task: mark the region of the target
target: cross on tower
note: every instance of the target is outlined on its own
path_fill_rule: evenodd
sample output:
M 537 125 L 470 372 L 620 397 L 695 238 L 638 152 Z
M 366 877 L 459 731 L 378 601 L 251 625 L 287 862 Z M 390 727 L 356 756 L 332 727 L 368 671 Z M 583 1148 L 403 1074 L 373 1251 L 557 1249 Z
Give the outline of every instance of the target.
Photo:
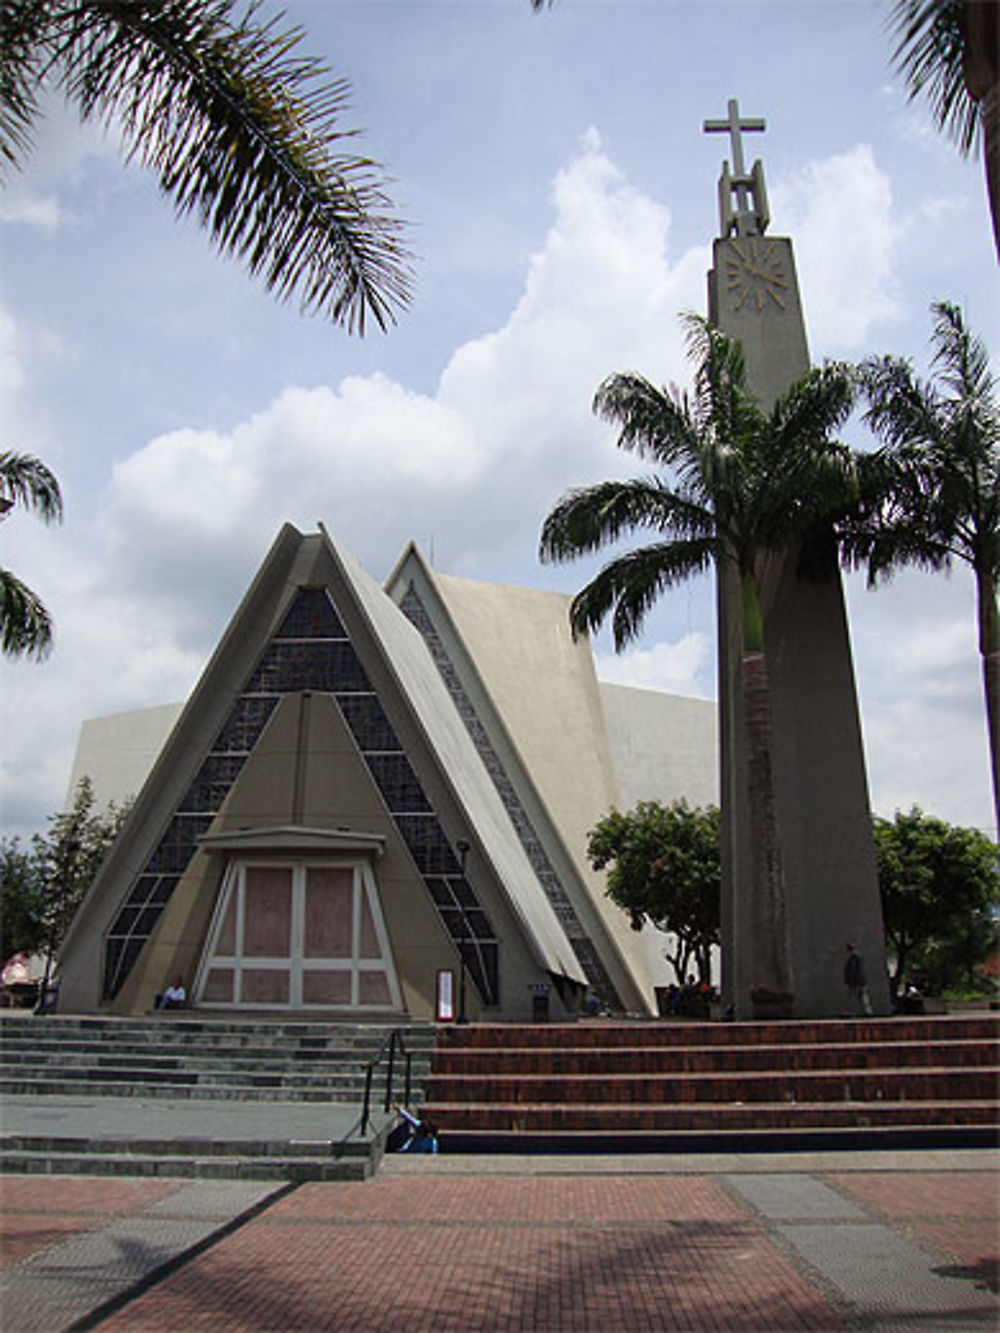
M 737 99 L 729 99 L 728 104 L 728 115 L 726 120 L 707 120 L 703 122 L 703 132 L 726 132 L 730 134 L 733 165 L 731 172 L 728 160 L 724 160 L 719 184 L 720 227 L 723 237 L 735 231 L 737 235 L 763 234 L 769 222 L 769 216 L 762 164 L 759 160 L 754 161 L 751 172 L 747 174 L 743 155 L 742 132 L 763 132 L 767 126 L 762 118 L 740 118 Z M 735 193 L 736 207 L 734 212 L 732 198 Z

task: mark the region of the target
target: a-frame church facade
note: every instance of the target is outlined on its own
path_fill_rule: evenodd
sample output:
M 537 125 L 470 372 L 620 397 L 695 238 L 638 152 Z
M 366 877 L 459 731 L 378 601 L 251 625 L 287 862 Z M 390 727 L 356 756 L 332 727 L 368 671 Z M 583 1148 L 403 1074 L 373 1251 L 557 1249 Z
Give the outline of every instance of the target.
M 428 1018 L 434 1016 L 443 973 L 464 986 L 468 1017 L 528 1018 L 543 995 L 553 1018 L 578 1012 L 589 991 L 618 1012 L 653 1012 L 655 986 L 669 980 L 656 932 L 633 932 L 586 861 L 586 833 L 603 814 L 642 798 L 716 800 L 716 712 L 710 703 L 600 683 L 588 643 L 571 639 L 564 595 L 449 578 L 432 570 L 412 545 L 381 587 L 324 530 L 306 535 L 284 526 L 135 797 L 127 824 L 68 933 L 60 958 L 60 1008 L 67 1012 L 144 1012 L 170 977 L 183 976 L 194 1006 L 208 1010 Z M 78 755 L 76 773 L 90 770 L 93 753 Z M 93 771 L 99 796 L 131 794 L 106 788 Z

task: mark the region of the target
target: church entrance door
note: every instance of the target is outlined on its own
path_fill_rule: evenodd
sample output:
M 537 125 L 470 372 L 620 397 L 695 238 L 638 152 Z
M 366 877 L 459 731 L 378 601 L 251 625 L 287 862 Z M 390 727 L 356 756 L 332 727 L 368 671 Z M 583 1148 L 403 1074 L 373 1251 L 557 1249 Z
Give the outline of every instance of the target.
M 400 994 L 372 870 L 367 862 L 280 862 L 265 860 L 239 860 L 229 864 L 195 988 L 195 1003 L 210 1007 L 255 1009 L 400 1010 Z

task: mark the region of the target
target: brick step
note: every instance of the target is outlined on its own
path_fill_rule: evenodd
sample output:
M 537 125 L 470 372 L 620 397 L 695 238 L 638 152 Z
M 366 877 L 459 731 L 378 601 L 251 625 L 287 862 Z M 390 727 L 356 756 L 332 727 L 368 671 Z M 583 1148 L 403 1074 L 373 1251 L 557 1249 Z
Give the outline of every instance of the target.
M 994 1098 L 997 1086 L 996 1069 L 931 1068 L 912 1070 L 867 1070 L 781 1071 L 746 1073 L 616 1075 L 612 1074 L 574 1075 L 563 1078 L 543 1075 L 504 1076 L 452 1076 L 440 1074 L 434 1068 L 425 1085 L 426 1099 L 436 1104 L 467 1103 L 532 1105 L 547 1104 L 652 1104 L 740 1102 L 777 1102 L 789 1096 L 800 1102 L 834 1102 L 874 1100 L 973 1100 Z
M 622 1047 L 731 1046 L 785 1046 L 839 1044 L 865 1044 L 954 1040 L 1000 1040 L 1000 1014 L 979 1012 L 972 1014 L 929 1016 L 899 1016 L 883 1019 L 828 1019 L 808 1021 L 729 1023 L 663 1021 L 650 1023 L 603 1021 L 568 1024 L 479 1024 L 462 1027 L 443 1026 L 438 1033 L 438 1051 L 445 1052 L 452 1048 L 473 1049 L 541 1048 L 572 1049 Z
M 373 1172 L 371 1163 L 362 1157 L 333 1160 L 328 1157 L 189 1156 L 185 1155 L 99 1154 L 63 1152 L 56 1153 L 0 1150 L 0 1173 L 19 1174 L 174 1177 L 200 1179 L 313 1181 L 354 1181 L 366 1179 Z
M 778 1070 L 876 1069 L 926 1067 L 995 1067 L 998 1052 L 991 1043 L 965 1039 L 948 1042 L 897 1042 L 871 1045 L 847 1044 L 771 1046 L 595 1047 L 560 1049 L 537 1047 L 490 1049 L 441 1049 L 434 1058 L 434 1072 L 442 1076 L 502 1076 L 543 1075 L 555 1076 L 730 1072 Z
M 513 1132 L 450 1130 L 441 1138 L 441 1151 L 453 1155 L 614 1155 L 654 1154 L 658 1155 L 835 1152 L 990 1149 L 1000 1146 L 996 1127 L 929 1124 L 869 1127 L 835 1126 L 820 1128 L 754 1128 L 729 1130 L 621 1132 L 607 1131 Z
M 837 1105 L 792 1103 L 783 1101 L 745 1105 L 652 1106 L 645 1103 L 611 1106 L 604 1102 L 576 1105 L 470 1104 L 426 1102 L 422 1113 L 440 1129 L 443 1144 L 450 1145 L 453 1133 L 503 1134 L 588 1133 L 710 1132 L 751 1130 L 898 1127 L 984 1127 L 996 1137 L 1000 1105 L 995 1098 L 957 1104 L 947 1101 L 903 1102 L 845 1102 Z

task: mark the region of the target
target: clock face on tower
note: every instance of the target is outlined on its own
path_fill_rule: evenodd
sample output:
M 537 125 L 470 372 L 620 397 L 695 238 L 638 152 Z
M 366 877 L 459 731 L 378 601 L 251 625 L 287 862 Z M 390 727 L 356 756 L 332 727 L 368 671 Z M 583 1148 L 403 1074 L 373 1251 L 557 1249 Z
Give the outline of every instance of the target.
M 789 284 L 779 245 L 759 235 L 731 239 L 726 242 L 723 261 L 726 293 L 735 311 L 744 309 L 762 311 L 767 308 L 785 310 Z

